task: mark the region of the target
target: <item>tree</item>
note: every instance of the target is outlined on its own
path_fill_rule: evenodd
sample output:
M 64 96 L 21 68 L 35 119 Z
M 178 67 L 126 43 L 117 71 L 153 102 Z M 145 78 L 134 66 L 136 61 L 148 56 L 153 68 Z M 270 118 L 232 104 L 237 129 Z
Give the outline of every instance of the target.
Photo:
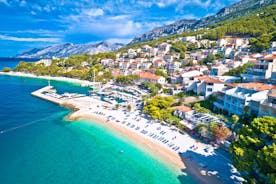
M 177 127 L 178 129 L 183 131 L 186 127 L 184 127 L 186 126 L 181 123 L 177 123 Z
M 227 127 L 223 126 L 217 126 L 214 130 L 214 135 L 217 140 L 222 141 L 226 140 L 231 134 L 231 132 Z
M 154 84 L 154 83 L 147 82 L 143 82 L 141 85 L 142 88 L 145 88 L 151 92 L 151 96 L 154 96 L 158 94 L 158 92 L 162 87 L 162 85 L 158 83 Z
M 234 130 L 239 120 L 239 117 L 236 115 L 232 115 L 231 118 L 231 120 L 233 124 L 233 125 Z
M 139 79 L 139 76 L 137 75 L 130 75 L 124 76 L 120 75 L 116 77 L 115 81 L 120 84 L 125 85 L 130 85 L 134 83 L 134 81 Z
M 7 67 L 5 67 L 1 70 L 4 72 L 10 72 L 11 70 L 11 68 Z
M 172 97 L 163 97 L 157 96 L 152 99 L 146 101 L 146 105 L 144 107 L 143 111 L 144 113 L 149 115 L 150 117 L 154 119 L 158 119 L 161 121 L 166 121 L 170 123 L 179 122 L 179 118 L 173 116 L 172 114 L 173 112 L 170 108 L 174 101 Z
M 270 46 L 270 42 L 273 37 L 271 37 L 273 36 L 268 34 L 264 34 L 257 38 L 254 38 L 250 39 L 250 43 L 248 43 L 252 46 L 250 48 L 251 52 L 262 52 L 264 50 L 268 49 Z
M 210 110 L 203 107 L 201 107 L 200 103 L 195 103 L 193 107 L 194 107 L 195 111 L 202 113 L 210 113 L 211 111 Z
M 231 144 L 230 148 L 231 158 L 233 163 L 236 168 L 242 172 L 245 178 L 251 183 L 276 183 L 276 118 L 267 116 L 260 118 L 256 118 L 248 125 L 243 125 L 242 129 L 238 133 L 239 137 L 238 140 Z
M 131 105 L 128 104 L 127 109 L 130 113 L 131 110 Z
M 174 52 L 180 53 L 180 58 L 183 59 L 185 58 L 185 54 L 187 50 L 187 46 L 186 43 L 185 43 L 181 41 L 176 41 L 178 42 L 172 43 L 171 51 Z
M 158 68 L 155 72 L 155 75 L 160 76 L 162 76 L 167 79 L 168 78 L 168 74 L 159 69 Z
M 253 67 L 253 63 L 247 63 L 243 65 L 236 68 L 234 68 L 227 72 L 222 75 L 225 76 L 235 76 L 239 77 L 240 75 L 241 74 L 246 73 L 248 68 L 249 68 Z

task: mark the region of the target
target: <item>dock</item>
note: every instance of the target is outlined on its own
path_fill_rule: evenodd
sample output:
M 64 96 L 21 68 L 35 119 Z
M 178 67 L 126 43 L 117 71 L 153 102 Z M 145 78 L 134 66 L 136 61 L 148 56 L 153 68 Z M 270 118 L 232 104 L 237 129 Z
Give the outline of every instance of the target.
M 47 86 L 45 87 L 44 87 L 31 93 L 31 95 L 32 95 L 39 98 L 55 103 L 60 105 L 66 102 L 62 99 L 59 98 L 63 97 L 53 92 L 53 86 Z

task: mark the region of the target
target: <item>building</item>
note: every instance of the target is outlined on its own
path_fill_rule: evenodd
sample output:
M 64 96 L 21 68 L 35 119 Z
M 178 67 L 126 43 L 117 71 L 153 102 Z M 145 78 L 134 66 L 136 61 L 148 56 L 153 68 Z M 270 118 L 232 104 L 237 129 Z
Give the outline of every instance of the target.
M 183 42 L 189 42 L 193 43 L 196 42 L 196 36 L 185 36 L 187 37 L 183 37 L 182 41 L 183 39 Z
M 175 110 L 173 114 L 181 119 L 180 123 L 184 125 L 185 125 L 185 127 L 190 129 L 191 130 L 192 130 L 197 127 L 197 126 L 202 124 L 209 125 L 210 123 L 215 122 L 219 123 L 223 125 L 224 123 L 225 122 L 221 119 L 217 117 L 210 114 L 204 113 L 200 113 L 195 111 L 189 107 L 185 106 L 177 106 L 171 108 Z
M 176 106 L 171 108 L 174 110 L 174 115 L 182 119 L 185 119 L 189 117 L 193 111 L 193 109 L 189 107 L 185 106 Z
M 168 71 L 168 73 L 174 73 L 174 72 L 178 71 L 181 65 L 181 63 L 179 62 L 168 62 L 166 66 Z
M 194 78 L 193 77 L 199 76 L 203 75 L 203 73 L 197 70 L 191 70 L 193 71 L 189 71 L 182 73 L 181 78 L 182 76 L 182 84 L 186 86 L 193 82 L 194 82 Z
M 166 63 L 163 59 L 155 59 L 153 62 L 154 67 L 157 68 L 164 67 Z
M 222 90 L 224 87 L 224 83 L 221 81 L 215 78 L 213 78 L 209 76 L 195 76 L 197 77 L 193 77 L 193 82 L 187 89 L 187 91 L 192 91 L 198 95 L 202 95 L 206 98 L 211 95 L 215 92 Z
M 250 113 L 257 116 L 259 115 L 260 104 L 267 99 L 267 96 L 270 90 L 272 90 L 276 89 L 276 86 L 260 83 L 253 82 L 251 83 L 241 83 L 236 85 L 233 85 L 233 87 L 229 89 L 220 90 L 217 94 L 217 100 L 214 104 L 215 108 L 226 111 L 230 115 L 236 114 L 237 115 L 243 115 L 246 113 Z
M 259 115 L 259 117 L 264 116 L 271 116 L 276 117 L 276 94 L 275 92 L 273 93 L 268 94 L 267 99 L 263 101 L 260 105 L 258 117 Z
M 140 78 L 140 82 L 149 82 L 154 83 L 165 84 L 166 80 L 164 77 L 160 76 L 158 76 L 149 72 L 145 72 L 141 71 L 142 72 L 138 72 L 137 74 Z
M 211 69 L 211 75 L 213 75 L 220 76 L 229 71 L 230 70 L 226 67 L 224 66 L 226 65 L 215 65 L 217 66 L 212 66 Z
M 51 66 L 52 62 L 52 60 L 50 59 L 42 59 L 38 61 L 37 64 L 40 64 L 41 63 L 45 65 L 46 67 Z
M 261 58 L 256 62 L 254 63 L 253 68 L 249 68 L 246 74 L 242 74 L 243 81 L 252 82 L 256 81 L 260 82 L 264 82 L 269 81 L 272 77 L 272 81 L 275 77 L 276 80 L 276 55 L 268 55 Z

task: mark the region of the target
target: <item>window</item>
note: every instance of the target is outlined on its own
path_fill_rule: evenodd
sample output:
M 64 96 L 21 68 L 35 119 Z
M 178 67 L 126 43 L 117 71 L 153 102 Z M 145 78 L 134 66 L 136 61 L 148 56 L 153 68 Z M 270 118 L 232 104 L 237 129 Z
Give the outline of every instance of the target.
M 209 92 L 212 92 L 212 88 L 207 88 L 208 93 Z

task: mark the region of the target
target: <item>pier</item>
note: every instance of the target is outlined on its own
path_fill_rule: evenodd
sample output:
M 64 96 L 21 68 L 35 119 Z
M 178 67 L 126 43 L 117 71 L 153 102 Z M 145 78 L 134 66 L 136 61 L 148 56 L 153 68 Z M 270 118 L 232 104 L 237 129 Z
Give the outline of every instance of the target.
M 54 88 L 53 90 L 53 86 L 47 86 L 45 87 L 44 87 L 31 93 L 31 95 L 32 95 L 39 98 L 55 103 L 60 105 L 66 102 L 63 100 L 61 95 L 56 94 Z

